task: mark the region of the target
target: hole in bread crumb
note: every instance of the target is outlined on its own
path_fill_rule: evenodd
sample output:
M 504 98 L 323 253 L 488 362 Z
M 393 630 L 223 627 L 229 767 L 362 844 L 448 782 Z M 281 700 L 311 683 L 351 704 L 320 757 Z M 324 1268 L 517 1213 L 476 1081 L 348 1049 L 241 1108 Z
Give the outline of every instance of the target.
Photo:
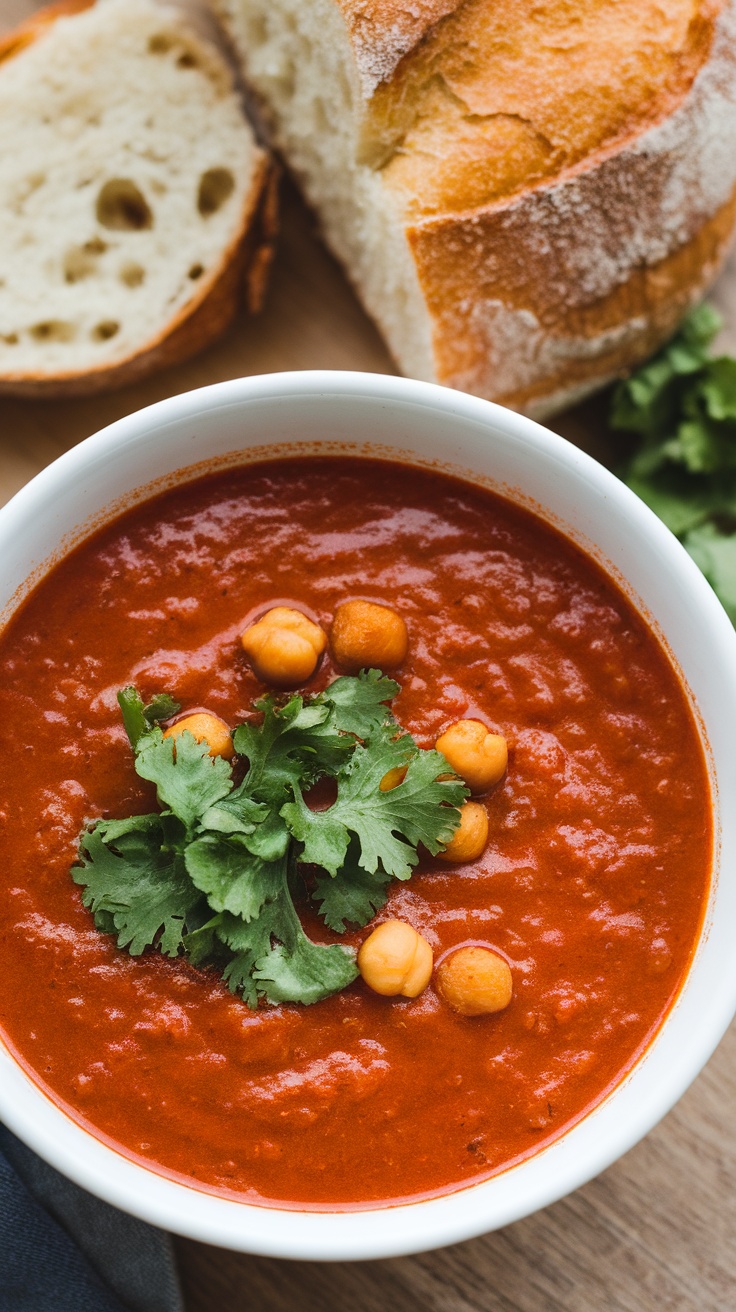
M 197 205 L 200 213 L 204 217 L 208 217 L 219 210 L 234 190 L 235 181 L 232 172 L 225 168 L 212 168 L 203 174 L 200 180 Z
M 99 341 L 106 341 L 116 335 L 120 327 L 119 323 L 115 321 L 110 320 L 98 323 L 92 331 L 92 338 Z
M 199 62 L 191 51 L 186 51 L 180 55 L 176 62 L 179 67 L 184 68 L 195 68 L 199 67 Z
M 74 338 L 76 331 L 75 326 L 69 322 L 58 320 L 48 320 L 33 325 L 30 329 L 31 336 L 37 341 L 51 341 L 68 342 Z
M 254 15 L 246 18 L 247 30 L 247 34 L 246 48 L 256 47 L 264 44 L 268 37 L 268 23 L 265 15 Z
M 86 252 L 82 247 L 70 247 L 64 255 L 63 264 L 63 271 L 64 279 L 67 283 L 74 284 L 92 275 L 96 269 L 96 260 L 94 255 Z
M 128 262 L 121 267 L 119 274 L 120 280 L 129 287 L 134 288 L 140 286 L 143 282 L 145 278 L 145 269 L 140 265 L 134 262 Z
M 19 339 L 17 333 L 13 332 L 12 333 L 0 335 L 0 339 L 7 345 L 14 345 L 18 343 Z
M 63 271 L 65 282 L 72 284 L 78 282 L 96 273 L 97 269 L 97 258 L 108 249 L 107 244 L 98 237 L 94 237 L 85 242 L 82 246 L 73 246 L 68 248 L 65 254 L 63 262 Z
M 189 269 L 188 276 L 191 280 L 196 281 L 202 276 L 204 269 L 200 263 L 195 264 Z
M 139 230 L 151 228 L 153 224 L 152 213 L 141 191 L 130 179 L 116 178 L 106 182 L 98 194 L 96 210 L 98 220 L 105 228 L 120 230 Z
M 163 33 L 156 33 L 149 38 L 148 45 L 149 52 L 155 54 L 165 54 L 170 51 L 174 43 L 170 37 Z

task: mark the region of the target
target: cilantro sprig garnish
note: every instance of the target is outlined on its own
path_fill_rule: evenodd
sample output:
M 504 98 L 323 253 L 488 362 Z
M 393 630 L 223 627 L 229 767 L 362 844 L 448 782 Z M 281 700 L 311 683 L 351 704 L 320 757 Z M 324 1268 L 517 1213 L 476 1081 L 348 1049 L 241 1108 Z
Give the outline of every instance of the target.
M 615 389 L 609 421 L 611 428 L 639 435 L 640 445 L 619 475 L 677 535 L 711 584 L 732 620 L 736 625 L 736 358 L 711 355 L 710 345 L 721 324 L 718 314 L 705 303 L 688 315 L 675 338 L 647 364 Z
M 301 889 L 330 929 L 343 934 L 347 924 L 364 926 L 385 903 L 390 879 L 408 880 L 417 862 L 420 843 L 433 855 L 453 837 L 467 790 L 439 752 L 421 750 L 396 721 L 387 703 L 400 691 L 398 685 L 374 669 L 337 679 L 318 696 L 280 699 L 268 694 L 254 705 L 259 717 L 234 729 L 235 769 L 185 730 L 176 739 L 165 737 L 160 724 L 180 709 L 169 696 L 160 696 L 146 706 L 135 688 L 125 688 L 117 695 L 139 775 L 154 784 L 160 811 L 127 819 L 99 821 L 81 834 L 78 865 L 71 871 L 100 931 L 116 935 L 118 946 L 137 956 L 148 949 L 218 967 L 229 987 L 254 1008 L 259 1001 L 313 1003 L 347 986 L 358 975 L 354 952 L 340 943 L 314 943 L 304 931 L 294 903 Z M 325 776 L 335 781 L 336 799 L 326 811 L 310 810 L 308 790 Z M 401 784 L 384 792 L 380 782 L 396 767 L 406 772 Z

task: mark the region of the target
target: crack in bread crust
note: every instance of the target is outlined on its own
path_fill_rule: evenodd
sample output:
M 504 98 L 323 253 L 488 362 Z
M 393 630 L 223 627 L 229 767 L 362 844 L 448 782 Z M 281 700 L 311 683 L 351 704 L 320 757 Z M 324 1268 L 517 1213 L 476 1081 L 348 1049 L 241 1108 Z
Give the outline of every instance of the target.
M 548 413 L 568 398 L 627 370 L 657 347 L 716 275 L 734 223 L 732 199 L 736 175 L 736 0 L 674 0 L 666 9 L 650 0 L 554 0 L 532 7 L 523 0 L 465 0 L 434 21 L 421 4 L 425 28 L 382 83 L 365 91 L 350 5 L 341 0 L 313 0 L 308 8 L 290 0 L 213 0 L 224 13 L 274 141 L 292 167 L 338 256 L 405 373 Z M 379 0 L 364 0 L 377 28 L 385 19 Z

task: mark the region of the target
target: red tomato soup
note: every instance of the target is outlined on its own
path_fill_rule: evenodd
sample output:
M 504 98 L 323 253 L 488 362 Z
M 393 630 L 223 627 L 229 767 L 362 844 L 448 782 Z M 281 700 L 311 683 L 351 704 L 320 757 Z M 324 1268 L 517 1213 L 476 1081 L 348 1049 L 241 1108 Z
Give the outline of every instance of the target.
M 444 1193 L 492 1175 L 548 1144 L 598 1103 L 649 1044 L 683 983 L 702 922 L 713 856 L 710 799 L 703 750 L 679 679 L 646 623 L 593 561 L 531 514 L 461 481 L 388 462 L 318 458 L 257 464 L 195 481 L 134 508 L 85 542 L 50 572 L 13 618 L 0 640 L 0 689 L 6 889 L 0 904 L 0 1024 L 11 1051 L 59 1107 L 125 1154 L 204 1188 L 254 1202 L 343 1208 Z M 116 701 L 117 689 L 134 682 L 145 697 L 167 690 L 186 708 L 207 708 L 235 726 L 263 693 L 238 644 L 244 621 L 273 602 L 297 603 L 328 629 L 337 604 L 355 596 L 393 606 L 409 625 L 409 650 L 393 712 L 424 748 L 458 717 L 476 717 L 509 740 L 508 775 L 486 798 L 491 833 L 483 856 L 466 865 L 449 865 L 425 855 L 408 884 L 395 883 L 377 921 L 400 917 L 422 932 L 437 958 L 460 943 L 487 943 L 508 960 L 513 976 L 513 1001 L 498 1014 L 470 1019 L 450 1010 L 432 984 L 416 999 L 378 997 L 360 980 L 316 1005 L 247 1006 L 210 971 L 150 951 L 134 959 L 96 929 L 70 873 L 85 823 L 155 809 L 154 790 L 136 776 Z M 324 688 L 338 672 L 327 653 L 307 690 Z M 304 910 L 310 934 L 324 942 L 339 939 Z M 371 926 L 338 940 L 358 947 Z

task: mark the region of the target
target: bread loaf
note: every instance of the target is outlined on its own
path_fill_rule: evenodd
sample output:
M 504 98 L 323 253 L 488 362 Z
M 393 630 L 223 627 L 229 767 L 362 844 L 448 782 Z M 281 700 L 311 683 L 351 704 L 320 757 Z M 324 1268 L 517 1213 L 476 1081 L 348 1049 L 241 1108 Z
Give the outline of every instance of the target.
M 214 0 L 232 33 L 265 121 L 319 216 L 324 231 L 405 373 L 457 387 L 538 414 L 548 413 L 627 370 L 657 347 L 712 279 L 724 254 L 736 211 L 736 0 L 502 0 L 268 0 Z
M 269 166 L 243 114 L 228 65 L 216 49 L 187 27 L 178 13 L 144 0 L 68 0 L 38 15 L 0 44 L 0 210 L 3 232 L 0 248 L 0 391 L 33 394 L 79 393 L 120 385 L 193 353 L 225 329 L 242 297 L 245 271 L 262 281 L 265 260 L 258 228 Z

